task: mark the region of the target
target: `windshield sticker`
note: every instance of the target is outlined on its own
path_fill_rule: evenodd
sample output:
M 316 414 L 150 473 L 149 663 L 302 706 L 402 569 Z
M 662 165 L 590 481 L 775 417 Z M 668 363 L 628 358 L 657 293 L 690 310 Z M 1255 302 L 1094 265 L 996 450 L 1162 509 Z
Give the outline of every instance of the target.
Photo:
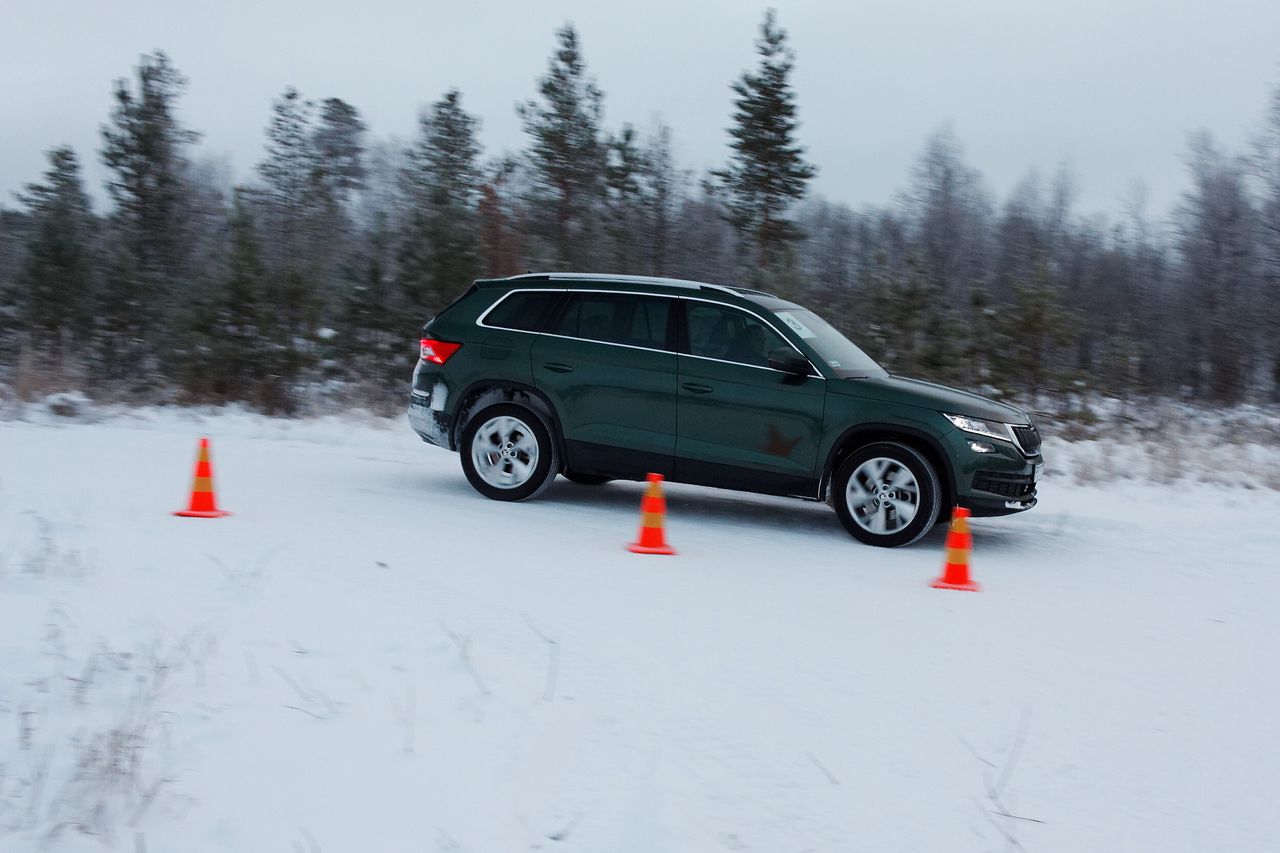
M 815 338 L 816 334 L 806 326 L 790 312 L 776 312 L 776 314 L 782 321 L 803 338 L 808 339 Z
M 840 368 L 841 366 L 840 362 L 836 360 L 827 360 L 830 367 L 836 368 Z

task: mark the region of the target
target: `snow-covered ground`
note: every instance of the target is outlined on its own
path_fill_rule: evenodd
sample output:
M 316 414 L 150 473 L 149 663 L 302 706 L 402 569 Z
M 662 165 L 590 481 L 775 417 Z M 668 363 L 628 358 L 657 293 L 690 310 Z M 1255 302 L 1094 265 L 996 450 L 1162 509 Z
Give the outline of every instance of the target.
M 1280 493 L 1247 480 L 1237 485 L 1171 475 L 1166 485 L 1063 470 L 1053 458 L 1097 460 L 1098 450 L 1051 442 L 1041 507 L 1020 517 L 974 522 L 976 595 L 928 588 L 942 561 L 943 529 L 910 548 L 888 551 L 856 545 L 825 506 L 672 485 L 667 530 L 679 557 L 640 557 L 622 549 L 636 531 L 641 484 L 579 487 L 562 480 L 537 502 L 489 502 L 470 490 L 453 455 L 421 444 L 401 419 L 274 420 L 243 413 L 148 410 L 84 423 L 49 416 L 0 422 L 0 850 L 243 851 L 702 853 L 709 851 L 1263 851 L 1280 839 L 1280 749 L 1277 615 L 1280 611 Z M 185 502 L 198 435 L 211 436 L 219 500 L 234 516 L 210 521 L 171 517 Z

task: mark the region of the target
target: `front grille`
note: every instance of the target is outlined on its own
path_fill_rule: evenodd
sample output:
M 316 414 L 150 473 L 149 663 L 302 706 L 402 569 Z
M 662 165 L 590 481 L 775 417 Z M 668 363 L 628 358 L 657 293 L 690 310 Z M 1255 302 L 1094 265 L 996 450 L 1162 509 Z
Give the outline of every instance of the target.
M 1011 474 L 987 471 L 980 471 L 974 475 L 973 489 L 994 493 L 1008 498 L 1021 499 L 1034 495 L 1036 486 L 1032 474 Z
M 1029 456 L 1034 455 L 1039 452 L 1041 445 L 1041 440 L 1038 431 L 1034 425 L 1023 426 L 1015 425 L 1011 427 L 1024 453 Z

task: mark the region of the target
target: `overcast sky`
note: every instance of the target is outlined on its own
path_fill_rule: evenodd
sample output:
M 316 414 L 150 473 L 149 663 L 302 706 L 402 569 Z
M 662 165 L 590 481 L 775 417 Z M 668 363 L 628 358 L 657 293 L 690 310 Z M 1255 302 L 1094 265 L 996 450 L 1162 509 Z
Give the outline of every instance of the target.
M 44 150 L 61 142 L 75 146 L 100 197 L 99 128 L 108 113 L 112 79 L 131 74 L 140 53 L 162 47 L 191 82 L 181 110 L 184 123 L 204 134 L 200 152 L 227 161 L 235 179 L 246 180 L 259 156 L 272 98 L 290 84 L 310 98 L 341 97 L 360 109 L 375 136 L 409 137 L 419 108 L 455 85 L 483 122 L 482 137 L 489 154 L 522 148 L 524 141 L 513 104 L 532 95 L 553 44 L 553 30 L 568 19 L 578 26 L 589 66 L 606 94 L 606 123 L 613 128 L 627 120 L 644 128 L 659 114 L 673 127 L 681 161 L 699 170 L 725 159 L 731 80 L 755 62 L 754 39 L 765 4 L 728 0 L 647 0 L 635 3 L 486 0 L 476 3 L 423 0 L 221 0 L 0 0 L 0 205 L 14 206 L 12 192 L 42 172 Z M 1116 210 L 1138 180 L 1146 186 L 1149 213 L 1163 215 L 1187 184 L 1182 159 L 1188 132 L 1203 127 L 1229 146 L 1242 148 L 1263 116 L 1269 94 L 1280 82 L 1280 0 L 843 0 L 779 0 L 774 4 L 796 52 L 802 140 L 820 171 L 813 188 L 827 197 L 857 205 L 887 203 L 903 187 L 928 134 L 948 122 L 991 189 L 1002 196 L 1032 167 L 1047 176 L 1064 160 L 1075 170 L 1081 211 Z

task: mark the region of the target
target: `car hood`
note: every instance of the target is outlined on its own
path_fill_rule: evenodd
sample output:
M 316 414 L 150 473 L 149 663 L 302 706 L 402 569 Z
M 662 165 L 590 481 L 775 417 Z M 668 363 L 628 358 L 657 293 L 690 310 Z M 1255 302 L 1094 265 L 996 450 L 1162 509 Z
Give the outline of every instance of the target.
M 918 406 L 948 413 L 1015 424 L 1029 423 L 1029 417 L 1020 409 L 965 391 L 934 383 L 890 375 L 847 379 L 833 383 L 833 390 L 855 396 L 886 402 Z

